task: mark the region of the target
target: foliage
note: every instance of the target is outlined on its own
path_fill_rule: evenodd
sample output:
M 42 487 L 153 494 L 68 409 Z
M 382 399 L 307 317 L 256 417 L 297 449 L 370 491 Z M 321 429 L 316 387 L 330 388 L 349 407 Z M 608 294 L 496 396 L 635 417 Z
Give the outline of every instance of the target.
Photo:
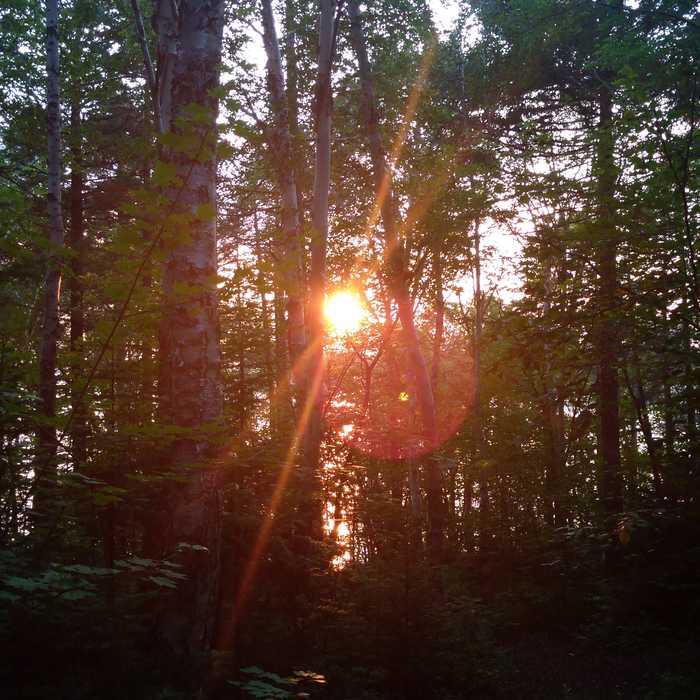
M 0 663 L 0 680 L 9 697 L 134 698 L 262 697 L 383 698 L 677 698 L 698 692 L 700 440 L 698 432 L 700 347 L 697 222 L 699 213 L 698 7 L 686 0 L 592 3 L 569 0 L 483 0 L 459 3 L 453 27 L 437 30 L 435 3 L 407 0 L 366 3 L 361 12 L 375 85 L 380 132 L 391 163 L 397 218 L 418 336 L 437 406 L 439 445 L 428 450 L 402 328 L 382 260 L 386 252 L 347 12 L 341 8 L 333 73 L 333 121 L 327 289 L 354 289 L 366 314 L 356 334 L 326 337 L 325 416 L 315 512 L 321 534 L 309 535 L 303 520 L 309 489 L 297 456 L 300 407 L 292 375 L 283 279 L 291 262 L 279 254 L 282 208 L 260 42 L 257 3 L 227 3 L 219 134 L 196 137 L 206 108 L 192 104 L 177 130 L 157 136 L 131 2 L 62 2 L 60 21 L 65 231 L 82 216 L 82 241 L 54 250 L 47 240 L 43 15 L 39 2 L 14 0 L 0 10 Z M 172 426 L 163 418 L 159 372 L 164 264 L 170 250 L 192 244 L 191 224 L 216 220 L 221 364 L 223 422 Z M 287 0 L 276 7 L 286 79 L 306 274 L 311 266 L 317 6 Z M 612 514 L 601 497 L 601 318 L 615 324 L 619 464 L 624 510 Z M 63 269 L 55 419 L 41 415 L 37 392 L 42 284 L 51 254 Z M 211 467 L 218 492 L 206 505 L 220 514 L 220 552 L 186 536 L 163 555 L 177 496 L 206 483 Z M 213 655 L 202 655 L 177 643 L 163 619 L 206 594 L 217 600 Z M 183 185 L 173 161 L 201 161 L 203 142 L 219 154 L 217 199 L 186 216 L 173 205 Z M 49 419 L 60 431 L 56 476 L 48 498 L 37 499 L 42 461 L 35 433 Z M 440 552 L 429 541 L 427 473 L 437 463 L 445 525 Z M 614 243 L 615 300 L 609 309 L 601 293 L 601 249 Z M 166 455 L 186 438 L 213 446 L 201 458 L 170 468 Z M 182 280 L 167 291 L 185 309 L 197 304 L 201 289 Z M 149 20 L 159 2 L 142 1 L 147 43 L 156 62 L 164 59 Z M 215 560 L 219 589 L 202 592 L 191 573 Z M 611 124 L 600 125 L 601 89 L 612 99 Z M 600 185 L 612 175 L 614 210 L 606 212 Z M 612 165 L 601 162 L 601 142 L 612 144 Z

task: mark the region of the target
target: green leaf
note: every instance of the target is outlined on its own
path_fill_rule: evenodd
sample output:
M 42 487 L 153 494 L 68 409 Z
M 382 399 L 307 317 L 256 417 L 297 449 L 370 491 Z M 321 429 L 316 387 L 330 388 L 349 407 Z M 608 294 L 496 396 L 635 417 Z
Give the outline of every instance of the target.
M 88 591 L 82 590 L 70 590 L 61 594 L 61 597 L 65 600 L 81 600 L 90 597 L 94 597 L 94 594 Z
M 30 578 L 15 576 L 8 576 L 3 578 L 3 582 L 10 587 L 29 592 L 43 589 L 43 590 L 47 589 L 47 585 L 45 582 Z
M 159 586 L 173 589 L 177 589 L 177 584 L 170 579 L 162 576 L 151 576 L 147 578 Z
M 119 573 L 118 569 L 101 567 L 96 567 L 79 564 L 75 564 L 62 567 L 64 571 L 85 575 L 91 575 L 102 576 L 111 575 Z
M 173 184 L 176 179 L 176 168 L 174 164 L 159 160 L 155 166 L 152 180 L 155 185 L 161 187 L 165 187 L 171 184 Z

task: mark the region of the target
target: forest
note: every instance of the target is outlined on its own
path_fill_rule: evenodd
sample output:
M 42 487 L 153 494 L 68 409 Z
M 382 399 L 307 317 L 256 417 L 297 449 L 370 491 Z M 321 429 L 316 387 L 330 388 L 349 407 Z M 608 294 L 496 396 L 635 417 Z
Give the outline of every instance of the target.
M 690 0 L 5 0 L 0 5 L 0 696 L 16 699 L 194 700 L 315 698 L 319 700 L 700 699 L 700 4 Z

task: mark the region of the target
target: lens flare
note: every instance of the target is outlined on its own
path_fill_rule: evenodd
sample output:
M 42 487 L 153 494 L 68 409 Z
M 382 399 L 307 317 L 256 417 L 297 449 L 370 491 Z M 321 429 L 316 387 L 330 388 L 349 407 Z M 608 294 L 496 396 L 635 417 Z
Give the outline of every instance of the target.
M 324 305 L 324 313 L 329 329 L 334 335 L 341 336 L 356 333 L 360 328 L 366 314 L 361 300 L 356 293 L 349 291 L 339 291 L 329 296 Z

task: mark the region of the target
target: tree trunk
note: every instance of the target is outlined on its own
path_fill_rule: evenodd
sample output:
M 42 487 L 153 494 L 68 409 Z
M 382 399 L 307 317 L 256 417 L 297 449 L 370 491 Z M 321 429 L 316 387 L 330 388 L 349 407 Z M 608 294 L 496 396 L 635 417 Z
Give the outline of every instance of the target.
M 334 37 L 335 0 L 320 0 L 319 46 L 318 67 L 314 112 L 316 142 L 315 165 L 312 212 L 312 224 L 309 317 L 309 377 L 307 382 L 309 393 L 310 413 L 305 435 L 302 484 L 301 518 L 308 536 L 319 540 L 322 532 L 322 509 L 318 479 L 323 413 L 325 398 L 323 390 L 325 375 L 323 310 L 326 280 L 326 253 L 328 232 L 329 195 L 331 168 L 331 130 L 332 108 L 331 77 Z
M 471 551 L 473 547 L 474 534 L 473 513 L 474 483 L 469 466 L 468 461 L 464 462 L 462 475 L 463 481 L 463 493 L 462 497 L 463 501 L 462 519 L 463 541 L 463 548 L 467 551 Z
M 627 415 L 626 427 L 624 434 L 625 439 L 623 443 L 625 447 L 624 456 L 626 464 L 626 471 L 628 483 L 628 492 L 633 502 L 637 501 L 639 488 L 639 466 L 638 435 L 636 414 L 631 412 Z
M 148 88 L 152 103 L 155 127 L 158 132 L 163 133 L 167 127 L 166 123 L 162 120 L 160 110 L 160 102 L 157 77 L 148 46 L 143 19 L 138 0 L 131 0 L 131 4 L 134 17 L 137 36 L 143 55 L 145 75 Z M 155 26 L 159 26 L 157 20 Z M 171 12 L 172 8 L 167 11 Z
M 547 460 L 545 478 L 545 494 L 546 500 L 545 517 L 550 527 L 561 527 L 567 524 L 569 518 L 568 507 L 568 488 L 565 477 L 566 461 L 565 457 L 563 409 L 561 395 L 553 380 L 552 346 L 548 339 L 544 342 L 544 385 L 543 408 L 547 439 Z M 545 297 L 542 316 L 546 323 L 550 312 L 554 281 L 554 261 L 547 260 L 545 272 Z
M 307 170 L 304 163 L 303 148 L 304 136 L 301 132 L 299 124 L 299 72 L 297 46 L 298 11 L 293 0 L 285 0 L 284 23 L 284 57 L 286 72 L 286 94 L 288 113 L 288 124 L 291 141 L 291 150 L 292 156 L 291 165 L 294 181 L 296 183 L 299 225 L 300 230 L 305 230 L 305 199 L 309 185 Z
M 253 214 L 253 220 L 255 236 L 254 243 L 254 249 L 257 265 L 257 277 L 256 282 L 260 298 L 263 333 L 263 355 L 269 405 L 269 430 L 271 439 L 275 439 L 279 430 L 278 408 L 276 399 L 277 383 L 277 376 L 275 372 L 272 350 L 272 332 L 269 306 L 267 298 L 267 286 L 263 270 L 263 262 L 261 233 L 259 228 L 257 202 Z
M 294 409 L 292 399 L 290 382 L 291 372 L 288 341 L 287 320 L 285 315 L 286 299 L 284 288 L 283 260 L 275 260 L 273 274 L 273 309 L 274 331 L 274 353 L 276 376 L 277 380 L 275 398 L 275 406 L 278 426 L 277 435 L 288 441 L 293 422 Z
M 653 484 L 656 495 L 661 498 L 664 494 L 664 486 L 661 475 L 661 465 L 657 447 L 657 442 L 653 434 L 646 396 L 638 363 L 634 366 L 636 383 L 636 388 L 632 382 L 627 371 L 625 373 L 628 389 L 633 402 L 646 447 L 652 473 Z
M 617 310 L 618 285 L 616 256 L 617 250 L 617 235 L 615 221 L 615 192 L 616 174 L 614 160 L 614 139 L 612 131 L 612 97 L 609 86 L 602 85 L 599 95 L 599 122 L 596 165 L 598 208 L 598 306 L 599 319 L 597 333 L 599 372 L 597 385 L 598 393 L 598 410 L 600 426 L 599 449 L 601 462 L 600 469 L 600 494 L 605 514 L 613 515 L 623 510 L 623 484 L 621 476 L 620 456 L 619 381 L 618 377 L 619 345 Z
M 160 332 L 160 409 L 162 420 L 180 433 L 171 446 L 170 469 L 188 477 L 186 482 L 173 484 L 169 490 L 169 511 L 164 533 L 164 553 L 171 554 L 178 549 L 189 580 L 182 582 L 163 617 L 162 632 L 177 651 L 202 651 L 210 647 L 214 624 L 220 561 L 221 523 L 220 473 L 216 466 L 214 438 L 222 416 L 222 390 L 220 376 L 220 349 L 216 279 L 217 265 L 216 232 L 216 120 L 219 101 L 210 92 L 219 86 L 224 0 L 188 0 L 179 6 L 180 50 L 172 72 L 172 128 L 193 134 L 201 145 L 198 153 L 169 152 L 168 157 L 183 185 L 169 194 L 179 202 L 179 212 L 188 218 L 188 240 L 167 240 L 163 285 L 163 314 Z M 192 104 L 205 110 L 194 120 L 188 120 Z M 183 118 L 185 126 L 175 124 L 175 118 Z
M 473 460 L 476 466 L 475 470 L 479 485 L 479 545 L 482 550 L 486 548 L 491 539 L 490 524 L 490 507 L 489 478 L 484 460 L 483 419 L 481 391 L 481 357 L 484 313 L 484 297 L 481 286 L 481 259 L 480 254 L 481 248 L 480 221 L 476 221 L 474 233 L 474 249 L 475 253 L 473 273 L 474 283 L 474 321 L 472 359 L 473 367 L 472 372 L 472 433 L 474 448 Z
M 434 394 L 437 394 L 438 383 L 440 376 L 440 370 L 442 355 L 442 347 L 444 335 L 444 323 L 445 307 L 443 283 L 442 239 L 436 242 L 433 251 L 433 268 L 435 287 L 435 325 L 433 343 L 433 352 L 431 372 L 431 382 Z M 436 408 L 437 411 L 437 396 L 435 396 Z
M 303 251 L 298 209 L 297 188 L 294 176 L 292 139 L 290 134 L 288 106 L 284 85 L 280 52 L 271 4 L 271 0 L 262 0 L 262 16 L 265 49 L 267 57 L 267 82 L 274 124 L 271 131 L 270 148 L 273 153 L 278 187 L 281 199 L 281 236 L 276 245 L 276 253 L 287 300 L 287 327 L 292 379 L 297 400 L 297 410 L 301 411 L 300 402 L 304 395 L 303 353 L 306 346 L 306 331 L 304 306 Z
M 47 0 L 46 6 L 47 50 L 47 84 L 48 184 L 47 207 L 48 211 L 50 248 L 44 289 L 42 330 L 39 363 L 39 380 L 40 412 L 38 432 L 38 457 L 35 470 L 37 489 L 33 506 L 40 514 L 50 498 L 45 494 L 55 480 L 57 452 L 57 437 L 55 424 L 56 396 L 56 368 L 59 328 L 59 305 L 61 281 L 61 265 L 60 258 L 64 235 L 61 205 L 60 109 L 59 92 L 58 0 Z
M 71 103 L 71 145 L 70 221 L 69 240 L 72 253 L 69 290 L 70 298 L 70 341 L 71 363 L 71 396 L 73 417 L 70 428 L 71 436 L 72 462 L 75 470 L 79 470 L 86 460 L 86 412 L 84 406 L 78 404 L 82 381 L 84 318 L 82 281 L 84 258 L 84 232 L 83 193 L 84 181 L 82 160 L 80 98 L 77 93 Z
M 696 407 L 697 403 L 697 392 L 694 374 L 694 365 L 693 361 L 695 352 L 691 342 L 689 323 L 684 319 L 683 324 L 684 368 L 684 399 L 686 418 L 686 428 L 687 450 L 690 457 L 690 466 L 695 472 L 700 464 L 700 451 L 698 447 L 698 437 Z M 689 304 L 684 300 L 683 308 L 689 311 Z
M 376 196 L 376 205 L 381 214 L 385 238 L 384 267 L 391 293 L 397 304 L 398 313 L 404 333 L 408 363 L 415 381 L 417 398 L 421 413 L 425 441 L 430 450 L 437 448 L 437 424 L 433 391 L 427 366 L 420 347 L 413 314 L 413 303 L 409 291 L 405 266 L 403 242 L 400 238 L 396 224 L 391 172 L 387 165 L 380 133 L 376 98 L 358 4 L 356 0 L 351 0 L 348 6 L 351 22 L 351 36 L 357 59 L 362 90 L 365 125 L 371 155 Z M 442 494 L 442 480 L 440 466 L 434 458 L 427 458 L 426 463 L 426 480 L 428 523 L 428 541 L 431 554 L 439 559 L 443 548 L 444 532 L 444 504 Z
M 154 117 L 157 121 L 159 132 L 164 133 L 170 130 L 173 116 L 173 84 L 179 47 L 178 24 L 178 19 L 175 13 L 177 4 L 174 0 L 156 0 L 154 8 L 153 25 L 157 35 L 157 57 L 155 79 Z M 147 75 L 150 74 L 146 50 L 144 50 L 144 57 Z M 138 10 L 138 4 L 133 6 Z M 184 0 L 183 5 L 188 1 Z

